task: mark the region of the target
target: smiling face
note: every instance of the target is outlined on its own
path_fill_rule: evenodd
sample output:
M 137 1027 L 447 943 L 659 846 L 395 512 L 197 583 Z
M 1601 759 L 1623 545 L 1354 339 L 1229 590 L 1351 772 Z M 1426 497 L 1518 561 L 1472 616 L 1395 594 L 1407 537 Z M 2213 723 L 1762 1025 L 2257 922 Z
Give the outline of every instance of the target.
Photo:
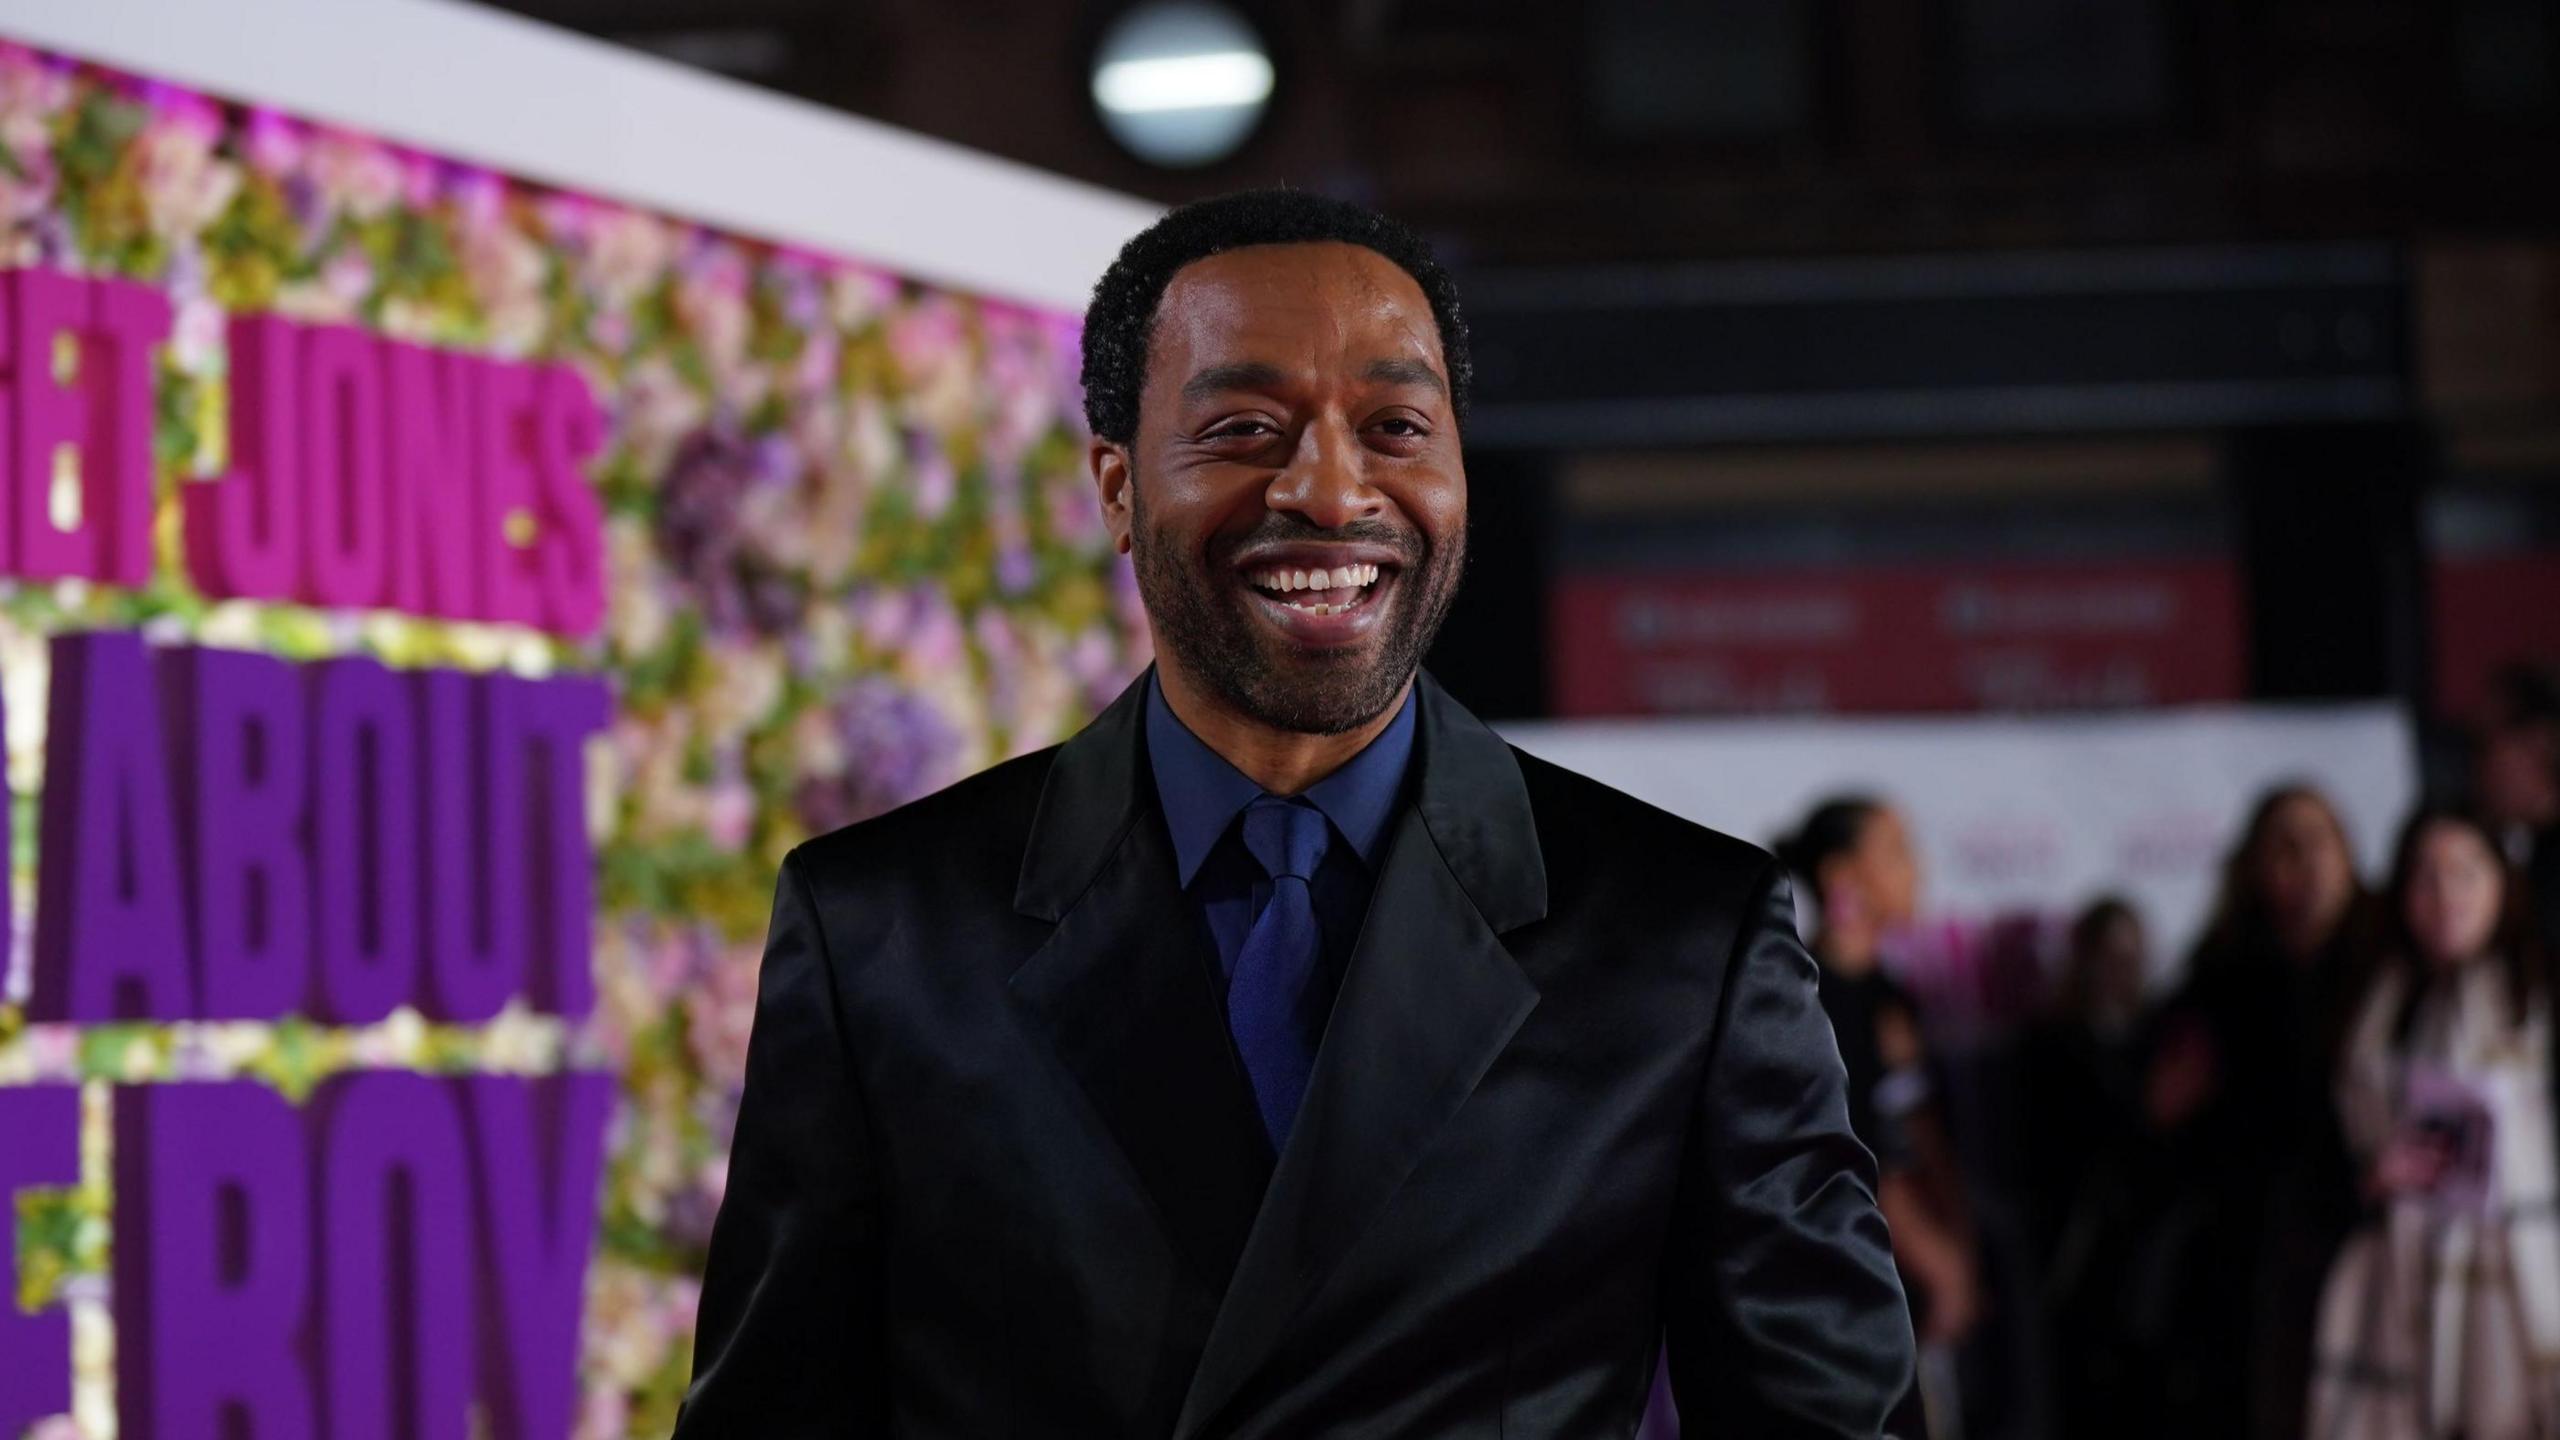
M 1127 447 L 1097 439 L 1091 456 L 1110 527 L 1132 558 L 1164 666 L 1192 693 L 1272 730 L 1331 736 L 1359 728 L 1398 702 L 1454 597 L 1465 559 L 1466 485 L 1436 320 L 1419 285 L 1397 265 L 1365 247 L 1333 242 L 1245 247 L 1195 262 L 1176 273 L 1157 308 L 1135 436 Z

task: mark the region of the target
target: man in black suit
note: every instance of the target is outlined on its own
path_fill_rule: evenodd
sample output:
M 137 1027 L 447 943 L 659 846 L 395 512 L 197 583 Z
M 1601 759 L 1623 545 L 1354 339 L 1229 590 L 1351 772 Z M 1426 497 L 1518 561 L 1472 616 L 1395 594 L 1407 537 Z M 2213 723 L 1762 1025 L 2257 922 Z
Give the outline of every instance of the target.
M 1113 533 L 1134 559 L 1160 662 L 1076 738 L 795 850 L 780 875 L 726 1197 L 713 1242 L 681 1439 L 820 1436 L 1628 1436 L 1662 1346 L 1693 1435 L 1872 1438 L 1884 1432 L 1913 1370 L 1910 1324 L 1785 880 L 1768 855 L 1512 750 L 1418 669 L 1463 569 L 1467 496 L 1458 437 L 1470 366 L 1452 285 L 1418 239 L 1366 210 L 1297 193 L 1260 191 L 1179 209 L 1130 243 L 1097 288 L 1084 339 L 1091 465 Z

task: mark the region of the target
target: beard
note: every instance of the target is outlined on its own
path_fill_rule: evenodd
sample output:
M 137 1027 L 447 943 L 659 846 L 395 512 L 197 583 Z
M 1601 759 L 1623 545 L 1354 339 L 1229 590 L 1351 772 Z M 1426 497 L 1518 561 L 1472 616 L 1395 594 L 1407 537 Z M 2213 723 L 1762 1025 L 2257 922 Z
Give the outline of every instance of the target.
M 1160 649 L 1231 709 L 1275 730 L 1312 735 L 1341 735 L 1375 720 L 1396 702 L 1421 665 L 1457 594 L 1467 555 L 1463 530 L 1449 545 L 1435 547 L 1412 527 L 1370 519 L 1327 531 L 1291 511 L 1270 511 L 1251 531 L 1214 540 L 1202 556 L 1150 532 L 1140 486 L 1132 475 L 1132 559 L 1140 593 Z M 1381 601 L 1388 609 L 1372 632 L 1354 645 L 1319 649 L 1295 644 L 1257 613 L 1231 557 L 1250 546 L 1283 542 L 1360 543 L 1394 548 L 1400 558 Z

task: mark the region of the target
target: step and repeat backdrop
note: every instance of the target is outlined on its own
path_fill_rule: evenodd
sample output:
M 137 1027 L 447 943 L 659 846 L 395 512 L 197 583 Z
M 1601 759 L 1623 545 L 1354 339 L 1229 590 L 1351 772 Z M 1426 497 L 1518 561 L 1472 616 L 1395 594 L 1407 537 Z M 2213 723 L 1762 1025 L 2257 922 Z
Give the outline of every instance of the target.
M 687 1375 L 697 1273 L 720 1194 L 773 869 L 790 845 L 1067 734 L 1146 663 L 1145 623 L 1082 477 L 1074 320 L 940 290 L 21 47 L 0 46 L 0 708 L 6 731 L 8 956 L 0 987 L 0 1437 L 664 1435 Z

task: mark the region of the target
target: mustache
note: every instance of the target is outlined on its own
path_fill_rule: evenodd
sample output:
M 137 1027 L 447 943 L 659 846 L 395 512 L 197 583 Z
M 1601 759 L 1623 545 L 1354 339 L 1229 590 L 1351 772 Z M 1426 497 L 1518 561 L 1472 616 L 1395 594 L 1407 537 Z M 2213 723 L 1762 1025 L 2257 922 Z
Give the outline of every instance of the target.
M 1320 527 L 1294 511 L 1269 511 L 1249 530 L 1217 542 L 1215 557 L 1222 564 L 1238 552 L 1252 546 L 1297 542 L 1370 544 L 1394 550 L 1405 568 L 1418 567 L 1429 547 L 1418 530 L 1374 518 L 1360 519 L 1336 528 Z

